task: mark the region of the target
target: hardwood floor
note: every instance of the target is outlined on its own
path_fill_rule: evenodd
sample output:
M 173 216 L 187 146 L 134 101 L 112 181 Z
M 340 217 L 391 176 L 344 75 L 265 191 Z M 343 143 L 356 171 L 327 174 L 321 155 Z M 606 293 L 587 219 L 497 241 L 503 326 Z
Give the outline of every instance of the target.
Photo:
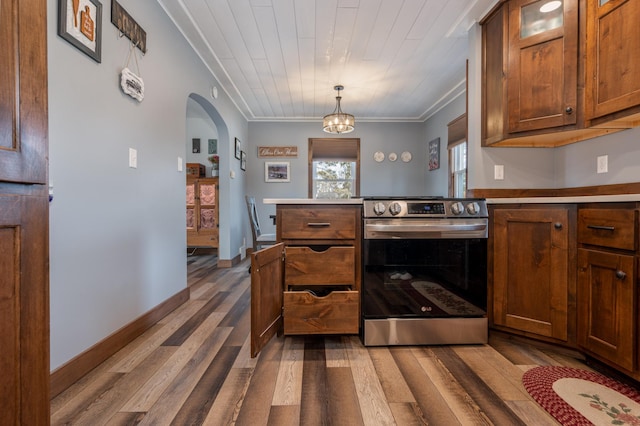
M 189 256 L 188 279 L 192 291 L 190 300 L 54 399 L 51 404 L 51 424 L 98 425 L 169 425 L 331 425 L 456 425 L 552 425 L 557 423 L 528 396 L 521 383 L 523 372 L 536 365 L 561 365 L 589 368 L 569 353 L 539 348 L 501 336 L 492 336 L 489 345 L 415 347 L 363 347 L 357 336 L 308 336 L 275 338 L 255 360 L 249 357 L 250 310 L 250 279 L 247 260 L 233 268 L 215 269 L 215 258 Z

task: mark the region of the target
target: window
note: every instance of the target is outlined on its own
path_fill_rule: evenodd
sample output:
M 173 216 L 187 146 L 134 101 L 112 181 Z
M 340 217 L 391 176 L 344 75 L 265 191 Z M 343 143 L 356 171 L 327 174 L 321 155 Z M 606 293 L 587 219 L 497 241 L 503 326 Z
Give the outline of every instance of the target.
M 448 142 L 447 146 L 449 155 L 449 196 L 461 198 L 466 196 L 467 186 L 467 142 L 466 138 L 467 126 L 467 118 L 465 113 L 448 124 Z
M 359 148 L 360 140 L 344 138 L 328 139 L 319 139 L 311 138 L 309 142 L 309 198 L 349 198 L 359 196 Z
M 456 145 L 450 149 L 450 156 L 451 162 L 450 166 L 451 174 L 451 196 L 456 197 L 465 197 L 466 193 L 467 161 L 467 142 L 466 141 Z

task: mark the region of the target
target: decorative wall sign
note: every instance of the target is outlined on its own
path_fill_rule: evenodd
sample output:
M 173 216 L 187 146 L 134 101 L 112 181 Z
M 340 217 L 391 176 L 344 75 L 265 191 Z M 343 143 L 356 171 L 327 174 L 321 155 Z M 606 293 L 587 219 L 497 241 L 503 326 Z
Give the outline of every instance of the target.
M 286 157 L 298 157 L 298 146 L 258 146 L 258 157 L 261 158 Z
M 265 182 L 290 182 L 290 162 L 265 162 Z
M 216 154 L 217 152 L 217 139 L 208 139 L 208 154 Z
M 121 87 L 124 93 L 130 96 L 140 102 L 144 99 L 144 83 L 142 78 L 133 73 L 130 69 L 125 67 L 121 72 Z
M 101 62 L 101 44 L 102 22 L 102 4 L 97 0 L 58 0 L 58 35 L 99 63 Z
M 111 22 L 120 30 L 121 34 L 130 39 L 132 43 L 144 53 L 147 51 L 146 38 L 146 33 L 124 8 L 115 0 L 112 0 L 111 15 Z
M 436 138 L 428 143 L 428 156 L 429 154 L 428 163 L 429 170 L 434 170 L 440 168 L 439 160 L 440 142 L 440 138 Z
M 200 153 L 200 139 L 198 138 L 193 138 L 192 141 L 192 153 Z

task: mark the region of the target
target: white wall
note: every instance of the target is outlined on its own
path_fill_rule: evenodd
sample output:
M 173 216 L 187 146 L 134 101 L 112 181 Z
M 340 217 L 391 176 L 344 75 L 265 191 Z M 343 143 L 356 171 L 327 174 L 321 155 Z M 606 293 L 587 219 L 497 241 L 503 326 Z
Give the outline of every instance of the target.
M 449 166 L 447 143 L 448 143 L 448 128 L 447 124 L 464 113 L 466 106 L 466 97 L 464 91 L 454 100 L 426 121 L 426 135 L 424 139 L 425 144 L 437 138 L 440 138 L 440 168 L 429 171 L 427 163 L 427 170 L 427 191 L 429 195 L 448 196 Z
M 50 176 L 54 189 L 54 198 L 50 208 L 51 368 L 55 369 L 186 287 L 186 243 L 184 193 L 185 173 L 177 170 L 177 157 L 186 158 L 186 99 L 193 93 L 201 95 L 221 115 L 226 134 L 219 136 L 220 154 L 227 159 L 221 166 L 221 233 L 225 246 L 220 248 L 220 257 L 229 259 L 238 253 L 246 223 L 242 194 L 245 183 L 242 175 L 229 180 L 229 171 L 239 169 L 231 148 L 233 136 L 246 140 L 247 124 L 222 89 L 215 101 L 209 94 L 215 80 L 156 2 L 125 0 L 120 2 L 147 32 L 148 53 L 138 59 L 145 86 L 145 99 L 141 104 L 122 93 L 119 86 L 119 73 L 126 61 L 129 45 L 110 22 L 110 2 L 103 2 L 102 63 L 98 64 L 57 35 L 57 0 L 48 0 L 49 113 Z M 128 168 L 128 150 L 131 146 L 138 150 L 138 169 Z

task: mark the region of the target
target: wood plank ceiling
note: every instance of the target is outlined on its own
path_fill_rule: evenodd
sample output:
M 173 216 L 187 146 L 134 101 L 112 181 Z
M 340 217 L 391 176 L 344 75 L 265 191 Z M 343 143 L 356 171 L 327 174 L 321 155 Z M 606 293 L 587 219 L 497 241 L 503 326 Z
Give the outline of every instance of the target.
M 465 89 L 465 62 L 468 57 L 468 29 L 491 9 L 498 0 L 157 0 L 222 86 L 218 88 L 229 96 L 249 121 L 304 121 L 317 120 L 334 110 L 336 93 L 333 88 L 337 84 L 344 84 L 342 110 L 355 115 L 358 121 L 423 121 Z

